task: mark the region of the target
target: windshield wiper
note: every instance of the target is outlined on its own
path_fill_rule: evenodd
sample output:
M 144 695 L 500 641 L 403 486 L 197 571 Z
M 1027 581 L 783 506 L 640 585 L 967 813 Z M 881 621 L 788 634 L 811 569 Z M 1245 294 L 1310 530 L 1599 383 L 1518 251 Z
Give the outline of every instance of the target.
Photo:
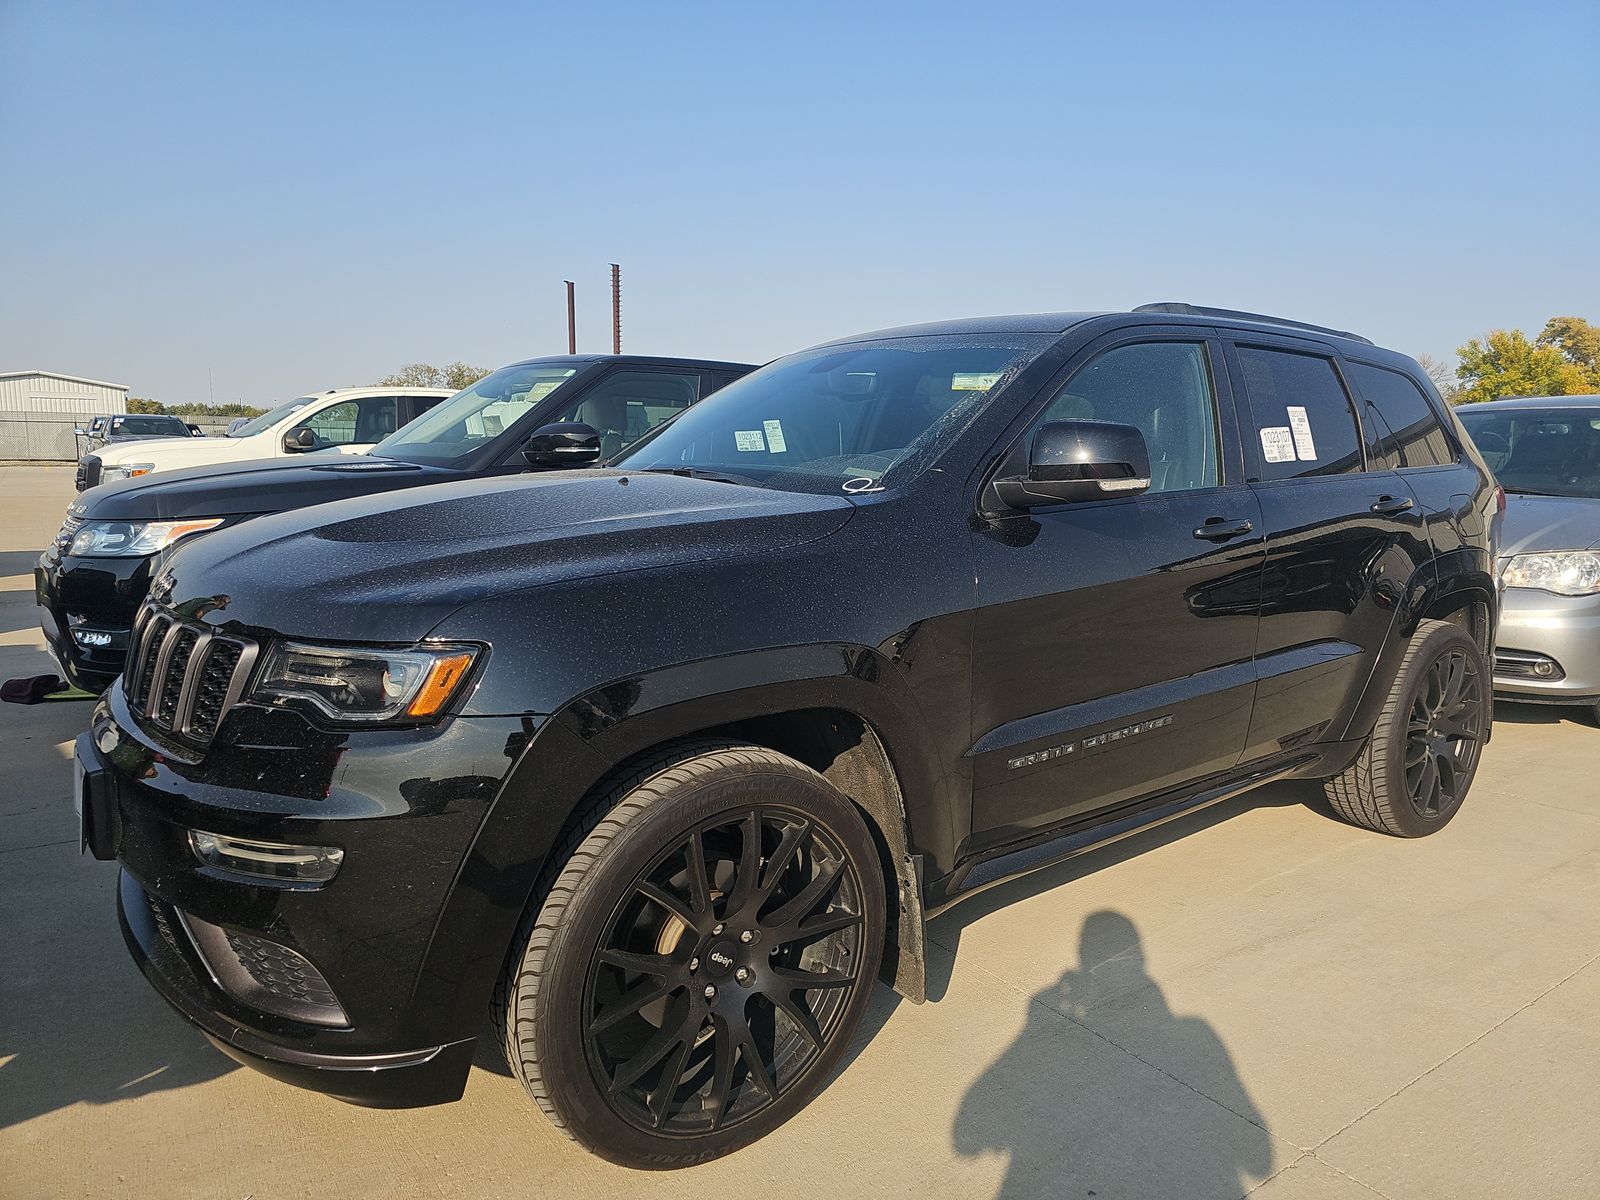
M 1502 484 L 1506 493 L 1549 497 L 1562 495 L 1559 493 L 1555 493 L 1519 486 Z
M 759 487 L 763 486 L 759 481 L 746 476 L 689 467 L 653 467 L 634 469 L 635 473 L 659 473 L 675 475 L 681 477 L 703 479 L 745 486 Z M 620 466 L 613 469 L 627 471 L 626 466 Z

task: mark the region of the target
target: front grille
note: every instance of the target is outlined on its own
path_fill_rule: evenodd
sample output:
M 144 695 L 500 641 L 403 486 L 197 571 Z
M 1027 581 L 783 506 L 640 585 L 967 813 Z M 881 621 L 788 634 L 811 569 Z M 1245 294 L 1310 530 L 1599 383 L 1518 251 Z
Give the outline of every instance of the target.
M 80 492 L 96 486 L 100 481 L 102 466 L 101 462 L 96 456 L 90 455 L 85 457 L 79 462 L 76 475 L 76 489 Z
M 123 679 L 124 692 L 131 708 L 151 728 L 197 746 L 209 744 L 228 709 L 240 700 L 258 649 L 252 640 L 217 634 L 208 628 L 185 620 L 175 613 L 148 602 L 141 608 L 133 627 Z

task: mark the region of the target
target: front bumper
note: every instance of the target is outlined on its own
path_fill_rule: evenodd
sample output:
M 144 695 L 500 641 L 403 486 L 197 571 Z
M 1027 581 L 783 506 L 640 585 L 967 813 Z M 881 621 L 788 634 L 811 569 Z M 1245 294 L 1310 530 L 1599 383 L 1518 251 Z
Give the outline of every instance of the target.
M 41 610 L 39 623 L 49 646 L 71 683 L 88 691 L 103 692 L 120 672 L 126 657 L 129 631 L 140 603 L 148 590 L 155 557 L 127 558 L 78 558 L 65 555 L 54 545 L 41 556 L 35 568 L 35 599 Z
M 1494 681 L 1495 695 L 1522 702 L 1565 704 L 1600 704 L 1600 596 L 1568 597 L 1528 588 L 1510 588 L 1503 592 Z
M 361 1104 L 394 1107 L 442 1103 L 461 1095 L 487 996 L 462 1003 L 456 939 L 435 936 L 464 860 L 495 796 L 499 778 L 461 771 L 463 765 L 509 769 L 507 719 L 458 719 L 431 730 L 317 734 L 291 713 L 235 713 L 219 732 L 216 764 L 178 762 L 139 733 L 114 687 L 96 708 L 90 731 L 75 746 L 85 845 L 98 857 L 120 860 L 119 919 L 129 951 L 161 995 L 233 1059 L 285 1081 Z M 337 845 L 346 855 L 333 881 L 309 888 L 240 878 L 201 864 L 188 847 L 188 829 L 297 844 Z M 289 1005 L 254 1003 L 251 990 L 234 986 L 247 955 L 225 959 L 232 937 L 286 949 L 313 968 L 336 998 L 340 1023 L 291 1018 Z M 298 986 L 280 971 L 257 974 L 269 988 Z M 219 958 L 215 934 L 228 934 Z

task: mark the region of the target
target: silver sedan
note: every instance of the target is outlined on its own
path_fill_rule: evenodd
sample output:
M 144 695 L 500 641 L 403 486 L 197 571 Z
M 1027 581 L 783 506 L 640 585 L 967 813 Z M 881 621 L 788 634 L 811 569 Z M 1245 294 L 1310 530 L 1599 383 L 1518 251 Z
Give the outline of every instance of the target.
M 1586 706 L 1600 722 L 1600 395 L 1503 400 L 1464 407 L 1457 413 L 1508 495 L 1499 566 L 1503 603 L 1494 674 L 1495 694 L 1522 702 Z

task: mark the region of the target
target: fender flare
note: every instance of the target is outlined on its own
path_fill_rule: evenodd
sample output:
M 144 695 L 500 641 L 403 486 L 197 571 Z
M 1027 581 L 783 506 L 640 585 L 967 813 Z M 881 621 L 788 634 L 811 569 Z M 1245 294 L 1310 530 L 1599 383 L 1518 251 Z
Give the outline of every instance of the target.
M 881 836 L 899 911 L 886 964 L 898 991 L 917 1002 L 925 997 L 921 854 L 914 834 L 918 813 L 938 813 L 944 786 L 919 709 L 890 663 L 873 650 L 837 644 L 760 651 L 667 667 L 592 689 L 549 716 L 524 718 L 525 742 L 478 831 L 435 929 L 418 989 L 419 1010 L 446 1013 L 448 1035 L 476 1036 L 515 931 L 550 855 L 581 801 L 631 758 L 663 743 L 736 725 L 823 710 L 846 714 L 862 725 L 861 753 L 841 757 L 842 771 L 824 773 L 860 807 Z M 870 787 L 875 765 L 886 787 Z

